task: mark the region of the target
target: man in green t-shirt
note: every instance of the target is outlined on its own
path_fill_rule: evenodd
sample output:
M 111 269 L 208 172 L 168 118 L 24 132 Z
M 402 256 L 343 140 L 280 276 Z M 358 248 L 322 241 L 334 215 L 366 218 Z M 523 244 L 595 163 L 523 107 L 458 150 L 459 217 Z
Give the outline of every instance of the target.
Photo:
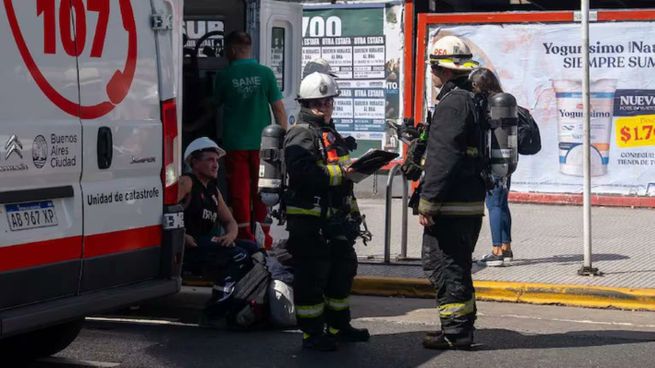
M 226 161 L 227 180 L 229 191 L 229 201 L 239 228 L 238 239 L 255 240 L 253 225 L 259 221 L 265 234 L 265 245 L 268 249 L 273 241 L 268 234 L 268 225 L 263 223 L 266 216 L 266 207 L 261 201 L 257 192 L 259 165 L 259 154 L 262 129 L 271 123 L 271 109 L 277 123 L 287 129 L 287 119 L 281 93 L 272 70 L 251 58 L 251 37 L 245 32 L 231 32 L 226 38 L 226 54 L 230 63 L 228 67 L 217 74 L 215 84 L 216 102 L 223 107 L 223 146 L 227 152 Z

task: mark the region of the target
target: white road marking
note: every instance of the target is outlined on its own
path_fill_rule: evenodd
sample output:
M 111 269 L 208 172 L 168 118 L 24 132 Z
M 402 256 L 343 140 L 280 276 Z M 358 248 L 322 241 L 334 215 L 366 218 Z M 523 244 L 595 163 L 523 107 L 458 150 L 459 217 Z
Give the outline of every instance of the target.
M 60 357 L 50 357 L 46 358 L 38 359 L 36 367 L 47 367 L 54 366 L 52 367 L 60 366 L 72 368 L 110 368 L 120 366 L 121 363 L 78 360 Z
M 167 320 L 145 319 L 139 319 L 107 317 L 86 317 L 86 320 L 91 321 L 108 322 L 129 323 L 133 324 L 154 325 L 168 325 L 172 326 L 195 327 L 199 327 L 199 325 L 197 324 L 184 323 L 180 322 Z
M 434 308 L 428 309 L 419 309 L 408 312 L 403 315 L 379 317 L 365 317 L 357 318 L 356 321 L 369 322 L 390 322 L 402 325 L 431 325 L 438 324 L 438 317 Z M 598 321 L 583 319 L 568 319 L 562 318 L 540 317 L 531 315 L 509 314 L 487 314 L 479 312 L 477 314 L 478 317 L 496 318 L 511 318 L 529 320 L 536 320 L 556 322 L 584 324 L 610 326 L 638 328 L 646 328 L 650 329 L 655 328 L 655 324 L 641 324 L 626 322 L 604 321 Z
M 500 315 L 497 317 L 505 317 L 521 319 L 553 321 L 571 323 L 587 324 L 602 325 L 613 326 L 632 327 L 655 328 L 655 325 L 651 324 L 637 324 L 626 322 L 609 322 L 586 320 L 565 319 L 555 318 L 547 318 L 531 316 L 510 314 Z

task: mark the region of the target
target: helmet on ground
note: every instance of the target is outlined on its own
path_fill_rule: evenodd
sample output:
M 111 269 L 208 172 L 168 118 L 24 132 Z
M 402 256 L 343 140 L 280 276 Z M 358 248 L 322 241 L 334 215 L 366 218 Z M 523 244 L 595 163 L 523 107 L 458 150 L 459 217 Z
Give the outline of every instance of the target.
M 303 70 L 303 78 L 315 72 L 327 74 L 333 77 L 337 77 L 332 70 L 330 65 L 325 59 L 321 58 L 317 58 L 308 62 L 305 66 Z
M 333 77 L 319 72 L 315 72 L 308 75 L 301 81 L 297 100 L 306 100 L 327 98 L 339 96 L 340 92 L 336 82 Z
M 429 61 L 431 65 L 436 65 L 445 68 L 455 70 L 469 71 L 479 66 L 477 62 L 472 60 L 472 54 L 470 49 L 463 40 L 458 37 L 449 35 L 441 38 L 435 42 L 431 50 L 430 49 Z
M 210 150 L 216 152 L 219 156 L 219 158 L 224 156 L 227 153 L 214 142 L 214 141 L 207 137 L 201 137 L 196 139 L 189 144 L 185 150 L 184 155 L 184 160 L 187 164 L 191 163 L 189 161 L 192 154 L 197 151 L 206 151 Z

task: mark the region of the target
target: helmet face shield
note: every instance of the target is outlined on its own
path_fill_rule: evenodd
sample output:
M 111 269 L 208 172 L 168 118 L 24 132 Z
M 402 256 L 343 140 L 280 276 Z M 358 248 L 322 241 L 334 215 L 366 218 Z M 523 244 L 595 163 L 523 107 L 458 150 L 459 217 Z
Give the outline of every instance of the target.
M 437 66 L 449 69 L 460 70 L 472 70 L 479 67 L 479 63 L 471 59 L 457 58 L 447 57 L 449 58 L 437 58 L 432 55 L 430 57 L 430 66 Z
M 328 97 L 330 98 L 318 99 L 310 100 L 312 105 L 323 108 L 330 107 L 334 107 L 334 98 L 332 97 Z

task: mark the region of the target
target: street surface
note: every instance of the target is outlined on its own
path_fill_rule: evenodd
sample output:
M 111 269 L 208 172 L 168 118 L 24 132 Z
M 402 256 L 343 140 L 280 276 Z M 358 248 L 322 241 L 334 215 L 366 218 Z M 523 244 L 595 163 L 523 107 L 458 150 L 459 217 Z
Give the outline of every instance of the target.
M 183 293 L 123 314 L 89 319 L 79 338 L 68 348 L 52 359 L 36 363 L 31 367 L 146 367 L 150 368 L 203 367 L 468 367 L 652 367 L 655 348 L 655 313 L 482 302 L 478 304 L 479 311 L 477 339 L 481 345 L 473 352 L 457 351 L 442 352 L 423 349 L 421 342 L 424 332 L 439 328 L 433 300 L 357 296 L 352 298 L 354 325 L 370 328 L 372 335 L 371 342 L 342 345 L 340 351 L 333 353 L 308 352 L 300 349 L 301 336 L 298 330 L 282 331 L 275 330 L 241 333 L 200 328 L 195 323 L 199 309 L 209 292 L 208 288 L 185 288 Z

